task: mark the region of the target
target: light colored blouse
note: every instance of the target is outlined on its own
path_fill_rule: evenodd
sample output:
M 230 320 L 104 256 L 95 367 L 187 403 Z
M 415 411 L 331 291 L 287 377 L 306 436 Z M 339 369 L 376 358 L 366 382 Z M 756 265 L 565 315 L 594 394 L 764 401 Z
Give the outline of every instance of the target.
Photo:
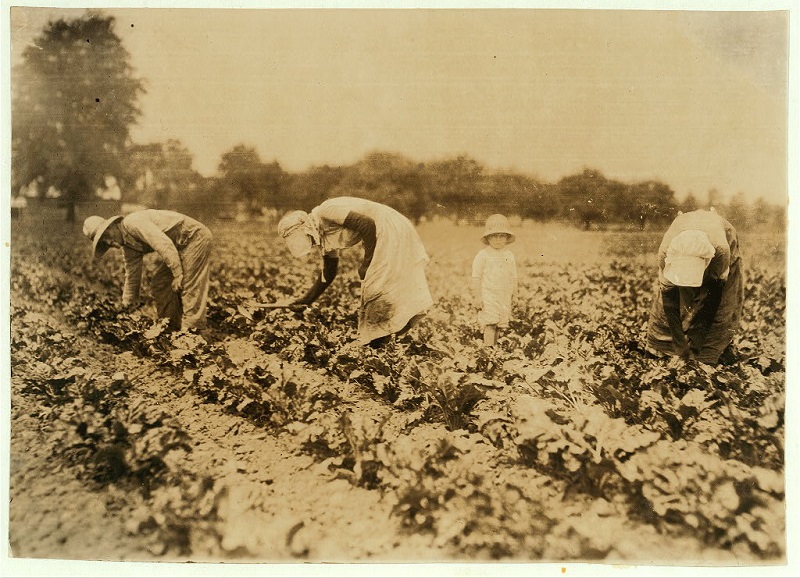
M 129 214 L 120 221 L 119 226 L 121 232 L 125 267 L 125 280 L 123 292 L 123 305 L 130 305 L 138 301 L 141 287 L 144 255 L 155 252 L 163 259 L 175 277 L 183 276 L 183 271 L 179 252 L 187 245 L 193 233 L 204 226 L 196 220 L 176 212 L 164 210 L 147 209 Z

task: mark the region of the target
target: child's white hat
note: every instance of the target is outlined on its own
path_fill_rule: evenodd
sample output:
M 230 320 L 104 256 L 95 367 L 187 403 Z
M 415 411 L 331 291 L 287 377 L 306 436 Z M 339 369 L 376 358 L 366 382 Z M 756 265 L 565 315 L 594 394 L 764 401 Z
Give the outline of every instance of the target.
M 503 214 L 493 214 L 487 218 L 483 235 L 482 235 L 481 239 L 484 244 L 488 244 L 488 236 L 494 234 L 504 234 L 509 236 L 509 244 L 515 241 L 515 235 L 511 232 L 508 220 Z

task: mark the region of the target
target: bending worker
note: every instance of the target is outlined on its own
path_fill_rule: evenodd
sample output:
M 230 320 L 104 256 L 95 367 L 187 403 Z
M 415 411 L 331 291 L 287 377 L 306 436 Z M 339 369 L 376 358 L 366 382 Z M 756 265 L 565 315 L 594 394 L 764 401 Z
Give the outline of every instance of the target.
M 411 327 L 433 303 L 425 275 L 425 267 L 429 259 L 424 247 L 412 223 L 404 216 L 390 207 L 370 200 L 352 197 L 339 197 L 326 200 L 310 212 L 293 211 L 284 216 L 278 224 L 278 231 L 292 254 L 299 258 L 316 249 L 323 255 L 323 266 L 309 290 L 292 304 L 307 305 L 315 301 L 333 281 L 337 273 L 339 251 L 362 243 L 365 255 L 358 271 L 362 283 L 361 300 L 358 317 L 358 344 L 376 347 L 386 343 L 393 334 L 401 334 Z
M 712 209 L 679 214 L 665 233 L 658 252 L 659 274 L 648 325 L 647 350 L 656 356 L 673 355 L 714 365 L 731 342 L 741 317 L 744 298 L 744 283 L 741 258 L 736 231 L 732 225 Z
M 122 248 L 125 268 L 125 279 L 122 299 L 124 308 L 131 309 L 138 306 L 142 279 L 144 254 L 154 252 L 162 257 L 150 284 L 159 318 L 169 318 L 168 330 L 203 328 L 206 322 L 206 312 L 209 284 L 209 256 L 211 248 L 212 235 L 205 225 L 189 217 L 176 212 L 161 210 L 147 209 L 107 219 L 97 216 L 89 216 L 84 223 L 83 232 L 92 242 L 93 259 L 99 259 L 109 248 Z

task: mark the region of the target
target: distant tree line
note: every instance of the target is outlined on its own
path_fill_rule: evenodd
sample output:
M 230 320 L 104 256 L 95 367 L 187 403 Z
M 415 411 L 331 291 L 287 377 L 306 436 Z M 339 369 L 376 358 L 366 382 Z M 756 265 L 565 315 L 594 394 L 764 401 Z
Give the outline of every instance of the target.
M 626 183 L 607 178 L 598 170 L 589 168 L 551 183 L 514 171 L 492 171 L 467 155 L 423 163 L 392 152 L 376 151 L 351 165 L 314 167 L 299 173 L 285 172 L 276 160 L 264 161 L 254 147 L 239 143 L 221 156 L 216 175 L 206 178 L 193 168 L 193 155 L 179 140 L 138 145 L 130 140 L 130 128 L 140 115 L 136 100 L 145 92 L 144 82 L 133 74 L 128 55 L 114 31 L 114 19 L 97 12 L 78 19 L 52 21 L 22 54 L 22 63 L 12 70 L 12 190 L 42 196 L 56 189 L 67 208 L 67 218 L 74 218 L 75 203 L 94 198 L 112 176 L 125 201 L 152 207 L 195 207 L 217 217 L 235 203 L 245 213 L 260 214 L 265 208 L 277 212 L 295 208 L 309 209 L 331 196 L 350 195 L 373 199 L 394 207 L 414 221 L 437 216 L 462 221 L 482 222 L 487 215 L 497 212 L 539 221 L 564 220 L 584 229 L 614 226 L 645 228 L 666 224 L 680 211 L 713 205 L 738 227 L 763 224 L 785 225 L 785 208 L 759 200 L 749 205 L 741 192 L 724 204 L 718 191 L 710 190 L 707 202 L 701 204 L 692 194 L 679 203 L 668 184 L 654 180 Z

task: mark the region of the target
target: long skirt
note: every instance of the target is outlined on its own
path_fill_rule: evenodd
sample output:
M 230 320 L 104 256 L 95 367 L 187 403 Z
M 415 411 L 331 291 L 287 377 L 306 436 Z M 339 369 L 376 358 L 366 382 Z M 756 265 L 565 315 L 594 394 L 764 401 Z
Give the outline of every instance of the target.
M 364 345 L 375 339 L 393 334 L 405 328 L 406 324 L 413 318 L 423 314 L 433 303 L 425 275 L 426 261 L 418 261 L 403 277 L 395 279 L 391 285 L 384 287 L 384 291 L 380 295 L 366 298 L 362 297 L 358 318 L 358 343 Z
M 712 325 L 706 330 L 702 329 L 696 318 L 709 291 L 704 287 L 692 288 L 680 288 L 680 310 L 683 329 L 692 344 L 699 350 L 696 359 L 707 364 L 716 365 L 722 353 L 731 342 L 740 322 L 744 299 L 744 278 L 740 260 L 730 267 L 729 275 L 724 287 L 721 301 Z M 656 356 L 678 355 L 664 311 L 661 293 L 658 280 L 654 288 L 654 298 L 648 323 L 647 350 Z

